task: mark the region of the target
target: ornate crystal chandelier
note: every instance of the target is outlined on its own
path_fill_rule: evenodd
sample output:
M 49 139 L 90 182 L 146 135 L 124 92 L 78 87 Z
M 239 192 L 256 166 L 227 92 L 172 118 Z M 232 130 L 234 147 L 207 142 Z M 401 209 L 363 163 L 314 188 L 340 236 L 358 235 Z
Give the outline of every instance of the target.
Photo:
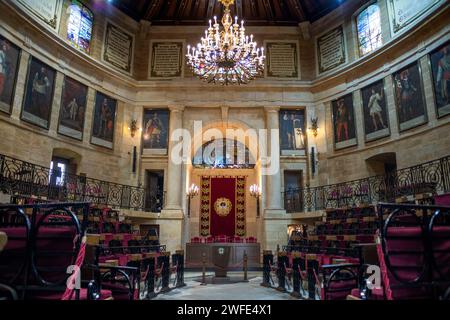
M 192 67 L 194 74 L 203 80 L 212 83 L 218 83 L 223 85 L 236 84 L 246 84 L 264 71 L 264 48 L 257 48 L 257 44 L 253 39 L 253 35 L 245 36 L 244 20 L 239 27 L 237 16 L 234 25 L 230 12 L 229 6 L 234 4 L 234 0 L 218 0 L 225 6 L 224 15 L 222 19 L 223 30 L 221 32 L 217 17 L 214 17 L 214 25 L 209 21 L 210 26 L 205 32 L 205 37 L 201 37 L 201 43 L 194 47 L 187 46 L 187 63 Z

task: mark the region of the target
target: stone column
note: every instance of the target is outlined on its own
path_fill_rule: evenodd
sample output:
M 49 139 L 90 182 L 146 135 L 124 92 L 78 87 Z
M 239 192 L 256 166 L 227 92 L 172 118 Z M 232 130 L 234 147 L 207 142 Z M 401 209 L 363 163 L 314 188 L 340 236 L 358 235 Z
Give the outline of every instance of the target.
M 173 149 L 179 142 L 171 142 L 171 136 L 174 130 L 182 128 L 182 119 L 184 107 L 180 106 L 169 106 L 170 112 L 169 135 L 169 141 L 167 169 L 167 180 L 165 180 L 166 188 L 166 195 L 165 206 L 157 220 L 157 222 L 160 226 L 160 238 L 161 244 L 165 244 L 167 251 L 173 252 L 184 247 L 183 242 L 183 220 L 184 218 L 182 206 L 182 196 L 184 196 L 184 192 L 182 188 L 184 186 L 182 174 L 182 163 L 174 163 L 172 160 L 171 153 Z
M 279 164 L 280 154 L 279 133 L 274 136 L 273 145 L 272 144 L 272 130 L 279 130 L 279 107 L 265 107 L 268 136 L 267 145 L 268 153 L 267 155 L 272 158 L 272 162 L 277 161 L 278 170 L 272 174 L 266 176 L 266 186 L 265 190 L 266 194 L 266 211 L 275 211 L 278 213 L 285 212 L 283 209 L 281 193 L 282 189 L 280 165 Z
M 166 203 L 165 210 L 171 210 L 182 211 L 181 199 L 182 193 L 182 186 L 184 185 L 181 180 L 182 180 L 182 163 L 176 163 L 172 161 L 171 154 L 174 146 L 180 142 L 175 141 L 171 141 L 170 137 L 174 131 L 174 130 L 182 128 L 182 118 L 184 107 L 180 106 L 169 106 L 170 112 L 169 136 L 168 163 L 167 182 L 166 195 Z
M 279 107 L 265 107 L 266 121 L 266 126 L 268 131 L 267 154 L 278 168 L 270 174 L 265 175 L 265 206 L 262 229 L 262 239 L 259 240 L 263 249 L 276 251 L 277 244 L 281 246 L 287 244 L 287 225 L 291 222 L 290 217 L 283 208 L 281 193 L 282 189 L 280 163 L 279 125 Z M 276 129 L 273 139 L 273 146 L 272 144 L 271 129 Z

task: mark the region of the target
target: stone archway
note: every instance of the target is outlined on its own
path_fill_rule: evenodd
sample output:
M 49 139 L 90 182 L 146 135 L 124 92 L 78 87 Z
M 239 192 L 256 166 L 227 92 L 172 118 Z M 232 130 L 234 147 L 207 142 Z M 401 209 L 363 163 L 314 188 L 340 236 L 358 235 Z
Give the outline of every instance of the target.
M 386 152 L 384 153 L 377 154 L 365 160 L 370 175 L 384 175 L 389 174 L 397 170 L 396 152 Z
M 232 138 L 244 147 L 253 159 L 255 165 L 241 168 L 209 168 L 198 166 L 194 166 L 193 156 L 189 164 L 185 166 L 186 174 L 186 189 L 193 183 L 201 188 L 202 177 L 209 176 L 246 177 L 245 190 L 245 201 L 246 229 L 245 236 L 250 236 L 257 237 L 258 233 L 256 211 L 257 207 L 255 199 L 250 196 L 248 190 L 251 184 L 257 184 L 261 186 L 261 180 L 260 167 L 258 153 L 258 139 L 256 134 L 252 134 L 251 128 L 245 123 L 241 121 L 226 121 L 217 120 L 209 122 L 202 126 L 201 132 L 194 132 L 191 144 L 192 154 L 194 155 L 202 148 L 204 144 L 221 137 L 226 139 L 227 135 L 227 130 L 236 132 L 238 134 Z M 200 226 L 201 193 L 200 189 L 200 194 L 191 200 L 190 211 L 189 217 L 186 221 L 186 242 L 192 238 L 200 235 Z

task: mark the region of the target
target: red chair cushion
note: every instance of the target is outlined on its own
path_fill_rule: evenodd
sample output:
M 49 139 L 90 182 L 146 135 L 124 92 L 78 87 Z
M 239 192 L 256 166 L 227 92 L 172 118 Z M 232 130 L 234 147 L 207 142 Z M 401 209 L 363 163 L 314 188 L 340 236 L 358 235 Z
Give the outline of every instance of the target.
M 215 237 L 215 242 L 228 242 L 228 237 L 224 235 L 220 235 Z

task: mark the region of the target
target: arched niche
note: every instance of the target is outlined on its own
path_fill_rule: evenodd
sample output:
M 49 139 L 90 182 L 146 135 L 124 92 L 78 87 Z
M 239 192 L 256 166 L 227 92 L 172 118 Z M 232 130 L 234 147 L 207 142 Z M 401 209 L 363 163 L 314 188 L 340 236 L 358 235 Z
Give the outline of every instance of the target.
M 67 161 L 68 171 L 68 173 L 73 174 L 77 174 L 77 167 L 78 169 L 81 163 L 82 157 L 79 153 L 78 153 L 72 150 L 64 148 L 54 148 L 52 154 L 52 161 L 59 161 L 63 160 Z
M 366 159 L 366 164 L 369 171 L 371 175 L 382 175 L 389 174 L 397 170 L 396 152 L 386 152 L 384 153 L 377 154 Z

